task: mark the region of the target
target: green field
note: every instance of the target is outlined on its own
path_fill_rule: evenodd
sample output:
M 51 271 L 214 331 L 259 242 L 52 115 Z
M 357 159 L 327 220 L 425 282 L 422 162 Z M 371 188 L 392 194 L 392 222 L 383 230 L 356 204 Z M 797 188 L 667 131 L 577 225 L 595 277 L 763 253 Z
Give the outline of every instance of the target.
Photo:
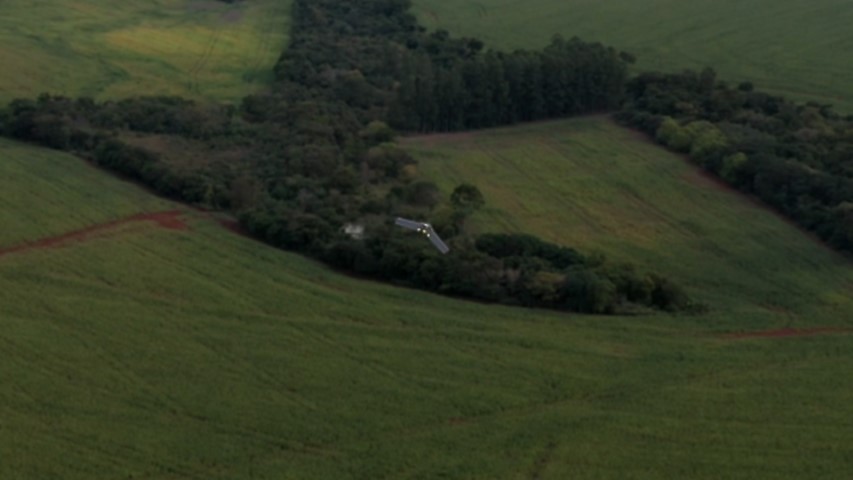
M 233 102 L 262 87 L 272 76 L 271 70 L 287 42 L 290 2 L 286 0 L 255 0 L 230 4 L 214 0 L 161 0 L 117 3 L 107 0 L 42 0 L 38 2 L 23 0 L 4 0 L 0 5 L 0 62 L 5 73 L 0 76 L 0 103 L 19 97 L 33 97 L 43 92 L 75 96 L 82 95 L 103 99 L 146 94 L 181 95 L 185 97 Z
M 811 99 L 836 105 L 840 111 L 853 112 L 853 64 L 848 57 L 853 45 L 853 4 L 845 0 L 715 0 L 682 1 L 678 0 L 482 0 L 470 1 L 414 0 L 415 9 L 421 22 L 432 28 L 444 28 L 455 34 L 475 36 L 484 39 L 487 45 L 502 48 L 538 48 L 546 44 L 555 32 L 570 37 L 576 35 L 586 40 L 599 41 L 633 53 L 639 57 L 638 68 L 660 70 L 701 69 L 708 65 L 717 70 L 722 78 L 731 82 L 752 81 L 760 88 L 800 100 Z
M 299 255 L 279 251 L 233 232 L 220 217 L 164 200 L 68 155 L 0 139 L 0 479 L 458 479 L 853 479 L 853 271 L 850 263 L 764 208 L 701 175 L 697 169 L 601 116 L 468 133 L 411 137 L 402 142 L 420 161 L 418 173 L 447 192 L 463 181 L 478 185 L 488 205 L 469 220 L 468 231 L 530 232 L 550 241 L 632 262 L 675 279 L 710 310 L 701 315 L 588 316 L 466 302 L 343 276 Z M 151 92 L 230 102 L 261 87 L 286 41 L 289 1 L 253 0 L 231 6 L 215 1 L 159 0 L 118 4 L 101 0 L 0 1 L 0 65 L 0 101 L 49 92 L 112 98 Z M 423 21 L 502 46 L 541 46 L 555 30 L 613 44 L 641 55 L 641 67 L 677 68 L 712 64 L 728 79 L 748 78 L 777 91 L 826 100 L 849 96 L 853 67 L 846 59 L 853 9 L 832 0 L 795 4 L 786 0 L 748 8 L 727 2 L 532 1 L 483 0 L 479 3 L 415 0 Z M 734 338 L 732 332 L 835 327 L 817 335 Z M 179 152 L 183 144 L 149 137 L 151 144 Z
M 689 287 L 693 295 L 719 309 L 729 310 L 744 325 L 759 312 L 773 312 L 779 322 L 799 324 L 850 322 L 853 317 L 853 274 L 849 263 L 778 217 L 708 178 L 682 158 L 643 140 L 640 134 L 619 127 L 606 117 L 588 117 L 470 133 L 413 137 L 404 144 L 419 158 L 421 175 L 434 180 L 447 192 L 462 181 L 474 182 L 484 193 L 488 208 L 471 220 L 471 231 L 509 231 L 534 233 L 546 240 L 591 251 L 600 251 L 616 259 L 634 262 L 669 275 Z
M 443 176 L 445 186 L 474 172 L 491 208 L 476 220 L 483 229 L 490 219 L 502 229 L 530 228 L 551 238 L 618 254 L 632 240 L 649 237 L 623 253 L 678 277 L 714 309 L 705 316 L 590 317 L 476 304 L 344 277 L 297 255 L 278 251 L 228 231 L 207 215 L 155 199 L 66 155 L 9 143 L 0 145 L 0 179 L 15 178 L 0 188 L 4 226 L 15 225 L 0 246 L 0 478 L 298 479 L 451 478 L 623 479 L 628 478 L 849 478 L 853 472 L 853 334 L 738 340 L 721 337 L 722 332 L 789 326 L 850 325 L 850 267 L 776 218 L 696 178 L 685 164 L 597 118 L 466 135 L 411 140 L 427 173 Z M 161 228 L 151 221 L 122 224 L 48 248 L 33 248 L 2 254 L 12 247 L 139 213 L 180 210 L 184 228 Z M 649 183 L 640 186 L 627 178 L 628 171 Z M 602 135 L 621 146 L 597 146 Z M 674 206 L 660 207 L 658 194 Z M 595 181 L 603 193 L 583 185 Z
M 0 138 L 0 226 L 0 249 L 31 240 L 59 235 L 80 227 L 114 220 L 147 211 L 166 210 L 170 204 L 138 189 L 128 189 L 126 183 L 114 179 L 92 166 L 87 165 L 74 156 L 45 149 L 38 149 L 5 139 Z

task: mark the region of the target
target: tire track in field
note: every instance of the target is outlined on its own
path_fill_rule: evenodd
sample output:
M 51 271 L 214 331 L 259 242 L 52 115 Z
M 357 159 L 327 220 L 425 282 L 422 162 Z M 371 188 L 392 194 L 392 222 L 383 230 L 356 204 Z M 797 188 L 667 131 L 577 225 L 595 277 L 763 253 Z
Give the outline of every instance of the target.
M 128 459 L 134 459 L 141 465 L 154 465 L 162 470 L 176 472 L 178 468 L 160 463 L 152 459 L 147 452 L 131 445 L 116 443 L 112 448 L 122 450 L 121 462 L 116 461 L 115 451 L 108 450 L 101 444 L 95 444 L 82 437 L 80 433 L 72 430 L 66 425 L 61 417 L 48 417 L 42 409 L 47 406 L 42 399 L 20 388 L 15 391 L 31 405 L 36 405 L 40 407 L 36 414 L 32 414 L 31 410 L 21 410 L 11 406 L 6 407 L 13 412 L 20 414 L 38 425 L 43 429 L 42 434 L 52 437 L 64 444 L 68 451 L 76 451 L 82 458 L 95 459 L 102 465 L 106 464 L 118 467 L 125 466 Z M 181 472 L 185 474 L 193 474 L 190 478 L 206 478 L 201 471 L 193 472 L 193 465 L 184 462 L 179 466 Z M 48 366 L 40 361 L 39 365 L 42 372 L 65 378 L 67 373 Z M 122 397 L 117 397 L 110 391 L 95 385 L 100 396 L 106 394 L 108 398 L 118 402 L 122 402 Z M 82 343 L 88 347 L 92 347 L 99 358 L 104 359 L 103 352 L 97 345 Z M 114 365 L 108 365 L 126 381 L 131 378 L 117 370 Z M 90 389 L 94 386 L 87 383 L 85 388 Z M 82 340 L 79 335 L 72 333 L 78 340 Z M 142 383 L 142 388 L 147 389 L 149 385 Z M 26 364 L 32 369 L 32 362 Z M 161 406 L 169 407 L 168 403 Z M 7 346 L 11 343 L 7 340 Z
M 258 72 L 262 66 L 267 53 L 272 47 L 272 39 L 275 35 L 275 32 L 278 16 L 274 14 L 266 16 L 262 16 L 261 26 L 260 30 L 262 31 L 261 40 L 255 52 L 255 61 L 250 60 L 247 65 L 248 70 L 247 74 L 250 76 L 252 83 L 254 80 L 254 72 Z
M 332 453 L 328 450 L 303 446 L 291 440 L 238 424 L 222 422 L 212 423 L 205 416 L 190 412 L 190 405 L 183 405 L 179 398 L 168 395 L 162 395 L 160 389 L 132 372 L 129 368 L 97 345 L 84 343 L 87 347 L 94 351 L 97 357 L 121 378 L 144 391 L 147 398 L 155 401 L 150 404 L 128 403 L 126 396 L 115 395 L 114 389 L 108 389 L 97 384 L 86 383 L 87 392 L 95 388 L 99 395 L 105 395 L 113 401 L 144 411 L 165 411 L 181 420 L 198 428 L 211 430 L 215 433 L 230 436 L 235 436 L 280 451 L 301 455 L 326 455 Z M 193 462 L 183 461 L 167 464 L 168 458 L 152 459 L 147 451 L 128 444 L 114 443 L 111 451 L 102 446 L 80 441 L 75 432 L 56 428 L 55 424 L 50 424 L 40 415 L 36 415 L 36 421 L 44 427 L 46 432 L 67 444 L 85 457 L 90 458 L 97 457 L 119 467 L 127 464 L 114 462 L 116 450 L 122 452 L 121 459 L 134 459 L 141 465 L 151 465 L 162 471 L 179 472 L 192 478 L 207 478 L 207 472 Z M 40 400 L 26 392 L 18 389 L 18 393 L 31 405 L 38 405 Z M 42 366 L 41 370 L 65 378 L 65 373 Z M 28 417 L 29 413 L 10 406 L 6 408 L 16 413 L 21 413 Z M 74 334 L 79 339 L 82 343 L 82 335 Z M 19 362 L 30 367 L 31 363 Z
M 151 407 L 159 410 L 168 409 L 171 413 L 176 414 L 184 409 L 179 402 L 166 392 L 163 392 L 146 379 L 135 372 L 125 363 L 111 352 L 98 341 L 99 335 L 95 330 L 81 322 L 73 322 L 73 318 L 66 317 L 61 320 L 72 320 L 66 323 L 53 316 L 48 316 L 47 321 L 62 331 L 67 335 L 73 337 L 104 365 L 127 385 L 145 393 L 147 398 L 151 399 Z M 200 416 L 184 411 L 185 416 L 193 418 Z
M 319 407 L 303 395 L 297 390 L 283 381 L 274 374 L 238 354 L 233 354 L 209 341 L 208 342 L 197 336 L 194 339 L 197 345 L 201 346 L 215 356 L 224 360 L 232 366 L 240 369 L 245 376 L 253 377 L 263 385 L 272 387 L 276 389 L 277 393 L 284 394 L 284 398 L 295 404 L 312 411 L 318 411 Z
M 590 228 L 602 234 L 608 233 L 592 213 L 583 205 L 573 198 L 560 192 L 556 192 L 551 187 L 537 180 L 547 196 L 554 198 L 559 198 L 561 207 L 568 207 L 573 214 Z M 533 177 L 530 170 L 526 168 L 513 159 L 502 154 L 491 145 L 477 145 L 484 155 L 491 158 L 501 165 L 516 172 L 519 178 L 529 178 Z M 519 195 L 514 195 L 517 200 L 518 207 L 524 210 L 529 218 L 534 218 L 542 216 L 532 211 L 526 206 L 523 198 Z M 565 157 L 562 153 L 541 139 L 537 144 L 554 152 L 561 157 Z M 525 156 L 536 157 L 536 151 L 525 152 Z
M 122 397 L 116 394 L 115 388 L 104 387 L 97 383 L 90 381 L 90 377 L 84 376 L 74 372 L 77 377 L 72 377 L 69 369 L 63 369 L 58 365 L 67 365 L 66 360 L 47 350 L 37 350 L 31 347 L 16 344 L 12 340 L 0 337 L 0 345 L 5 354 L 4 358 L 11 364 L 16 364 L 33 373 L 39 373 L 48 380 L 55 381 L 59 379 L 63 379 L 85 387 L 89 393 L 96 393 L 112 400 L 118 400 Z M 38 405 L 38 402 L 22 389 L 16 389 L 19 394 L 27 397 L 32 405 Z M 38 358 L 37 363 L 29 360 L 34 358 Z
M 178 217 L 186 213 L 179 210 L 142 214 L 73 232 L 57 237 L 53 237 L 11 249 L 15 251 L 25 251 L 32 248 L 47 248 L 43 244 L 50 246 L 56 242 L 64 243 L 73 240 L 91 238 L 92 235 L 130 223 L 144 221 L 153 221 L 162 228 L 184 230 L 189 227 Z M 239 365 L 247 372 L 263 383 L 278 388 L 280 392 L 285 393 L 288 399 L 294 403 L 310 410 L 319 408 L 290 386 L 284 383 L 272 373 L 258 368 L 245 359 L 237 355 L 230 354 L 216 347 L 211 343 L 197 336 L 198 332 L 194 329 L 184 329 L 184 332 L 191 335 L 197 344 L 214 355 L 222 358 L 234 365 Z M 219 223 L 225 228 L 230 230 L 234 228 L 224 220 L 219 219 L 212 215 L 203 215 L 207 219 Z M 105 363 L 110 363 L 112 368 L 119 372 L 125 370 L 127 366 L 120 364 L 116 365 L 107 358 L 103 358 Z M 207 277 L 206 273 L 188 267 L 188 270 L 201 277 Z M 146 385 L 153 393 L 154 389 L 152 385 Z M 135 378 L 130 380 L 137 381 L 141 379 Z M 105 357 L 110 356 L 102 351 Z M 1 258 L 4 251 L 0 251 Z
M 301 455 L 326 455 L 332 453 L 327 450 L 299 445 L 291 440 L 236 423 L 214 422 L 204 415 L 192 411 L 192 405 L 186 405 L 180 398 L 170 394 L 155 384 L 135 373 L 130 366 L 102 347 L 100 343 L 86 340 L 96 336 L 96 332 L 85 327 L 69 333 L 74 337 L 129 388 L 138 392 L 143 392 L 148 402 L 130 404 L 124 395 L 115 395 L 114 390 L 107 389 L 96 383 L 83 382 L 87 391 L 94 391 L 116 402 L 149 412 L 164 412 L 200 429 L 205 429 L 231 437 L 236 436 L 276 450 Z M 141 465 L 151 465 L 160 472 L 178 473 L 187 478 L 209 478 L 203 467 L 190 461 L 172 461 L 168 458 L 151 458 L 148 451 L 127 444 L 115 443 L 110 450 L 90 442 L 80 442 L 79 434 L 49 423 L 40 415 L 36 415 L 37 420 L 52 436 L 71 447 L 83 457 L 103 459 L 108 463 L 115 457 L 116 450 L 121 451 L 123 459 L 133 459 Z M 40 362 L 40 371 L 55 378 L 68 378 L 66 372 Z M 31 405 L 40 405 L 39 400 L 25 391 L 19 391 Z M 230 362 L 238 357 L 220 355 Z M 0 338 L 0 342 L 10 344 L 8 340 Z M 294 402 L 306 406 L 304 400 Z M 33 366 L 20 360 L 21 365 Z M 53 321 L 53 325 L 60 326 L 59 322 Z M 219 354 L 215 349 L 207 347 L 213 352 Z M 208 346 L 196 339 L 201 346 Z M 59 361 L 55 356 L 52 361 Z
M 3 410 L 22 417 L 26 419 L 27 428 L 26 435 L 32 443 L 49 443 L 62 446 L 63 458 L 84 458 L 87 462 L 84 466 L 75 461 L 75 468 L 79 469 L 94 466 L 102 470 L 106 464 L 116 469 L 127 468 L 129 459 L 141 460 L 145 463 L 149 463 L 146 459 L 137 454 L 132 456 L 118 456 L 113 452 L 107 452 L 102 448 L 93 447 L 87 438 L 83 438 L 80 433 L 71 431 L 63 424 L 61 419 L 52 419 L 42 414 L 33 415 L 30 410 L 17 409 L 9 406 L 2 406 Z M 38 400 L 36 398 L 32 398 L 33 403 Z
M 489 15 L 488 9 L 482 3 L 478 2 L 472 2 L 475 6 L 478 12 L 478 14 L 481 19 L 484 18 L 488 17 Z
M 222 30 L 222 24 L 218 22 L 211 36 L 212 37 L 203 53 L 196 61 L 189 71 L 190 79 L 190 90 L 200 94 L 198 75 L 203 67 L 204 68 L 211 57 L 214 50 L 219 40 Z
M 26 253 L 35 250 L 63 247 L 75 243 L 81 243 L 106 234 L 123 226 L 136 223 L 152 223 L 161 228 L 171 230 L 185 230 L 190 227 L 180 218 L 184 213 L 180 210 L 171 210 L 151 213 L 143 213 L 73 231 L 56 236 L 45 238 L 31 242 L 9 247 L 0 248 L 0 258 L 9 255 Z
M 558 445 L 554 439 L 548 441 L 542 452 L 537 459 L 531 473 L 531 480 L 540 480 L 548 467 L 553 457 Z
M 196 61 L 190 69 L 191 75 L 195 76 L 208 60 L 215 47 L 218 42 L 222 27 L 221 23 L 216 25 L 205 49 L 200 57 L 198 57 Z
M 309 327 L 295 327 L 305 336 L 340 353 L 342 356 L 351 361 L 357 366 L 384 378 L 389 379 L 400 385 L 409 386 L 414 386 L 422 391 L 426 391 L 417 381 L 407 377 L 403 373 L 398 373 L 392 369 L 375 360 L 368 359 L 361 355 L 357 349 L 343 342 L 334 339 L 333 336 L 325 334 L 315 329 L 309 331 Z
M 837 327 L 814 327 L 801 329 L 793 328 L 785 328 L 773 330 L 752 331 L 744 332 L 737 332 L 722 334 L 721 338 L 733 340 L 756 338 L 765 338 L 770 339 L 775 338 L 796 337 L 800 337 L 820 335 L 836 335 L 849 333 L 853 333 L 853 328 Z
M 280 393 L 284 393 L 293 404 L 302 406 L 310 410 L 317 410 L 318 407 L 270 372 L 258 368 L 242 357 L 223 351 L 204 339 L 199 337 L 197 329 L 185 328 L 181 330 L 191 337 L 197 345 L 205 349 L 215 356 L 222 358 L 231 364 L 242 367 L 242 370 L 268 386 L 276 387 Z M 58 238 L 77 236 L 81 233 L 89 233 L 116 227 L 131 222 L 145 220 L 154 220 L 162 227 L 182 230 L 187 228 L 186 224 L 178 217 L 186 213 L 179 210 L 137 215 L 124 219 L 92 227 L 58 237 L 49 238 L 43 241 L 52 241 Z M 231 230 L 233 226 L 228 222 L 210 214 L 203 214 L 202 218 L 219 223 L 224 228 Z M 184 268 L 200 278 L 207 278 L 209 274 L 185 264 Z M 104 363 L 109 363 L 112 368 L 119 372 L 125 370 L 127 366 L 122 364 L 115 365 L 109 358 L 103 358 Z M 152 385 L 146 385 L 153 393 L 154 389 Z M 199 416 L 198 420 L 207 420 Z M 172 259 L 163 258 L 164 262 Z M 102 351 L 106 357 L 110 355 Z
M 407 439 L 431 435 L 449 428 L 468 428 L 483 427 L 484 422 L 518 419 L 540 414 L 545 414 L 575 405 L 593 408 L 579 417 L 568 420 L 571 425 L 579 426 L 583 424 L 592 425 L 606 421 L 605 416 L 594 408 L 605 402 L 613 402 L 621 399 L 624 404 L 629 398 L 641 399 L 643 395 L 660 393 L 669 388 L 684 388 L 699 382 L 714 380 L 735 379 L 762 372 L 789 368 L 813 360 L 813 357 L 797 358 L 771 359 L 761 362 L 756 362 L 748 368 L 741 365 L 734 365 L 721 369 L 711 369 L 694 372 L 686 372 L 678 377 L 667 377 L 662 375 L 657 379 L 639 384 L 634 383 L 618 384 L 602 390 L 513 406 L 464 417 L 445 418 L 439 421 L 377 432 L 374 437 L 383 441 Z

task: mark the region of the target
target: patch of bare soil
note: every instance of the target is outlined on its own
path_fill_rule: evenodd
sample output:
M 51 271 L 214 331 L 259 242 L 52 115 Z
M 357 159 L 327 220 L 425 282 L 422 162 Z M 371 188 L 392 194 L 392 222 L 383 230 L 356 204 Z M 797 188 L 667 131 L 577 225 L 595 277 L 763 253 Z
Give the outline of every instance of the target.
M 706 188 L 723 192 L 739 197 L 743 201 L 772 215 L 804 234 L 826 251 L 836 257 L 848 262 L 850 258 L 831 247 L 815 234 L 807 230 L 798 224 L 758 198 L 742 192 L 726 183 L 722 179 L 694 164 L 686 154 L 676 154 L 692 169 L 681 176 L 681 180 L 701 188 Z M 657 143 L 644 133 L 638 130 L 620 125 L 611 119 L 613 123 L 628 132 L 630 136 L 636 139 L 663 149 L 667 149 Z
M 189 226 L 181 219 L 182 212 L 177 210 L 162 212 L 144 213 L 66 233 L 58 236 L 50 237 L 20 245 L 0 249 L 0 257 L 13 254 L 23 253 L 39 249 L 57 248 L 73 243 L 80 243 L 102 235 L 125 225 L 137 223 L 152 223 L 161 228 L 172 230 L 186 230 Z
M 439 133 L 419 134 L 411 135 L 404 137 L 400 140 L 409 141 L 416 141 L 421 143 L 427 147 L 433 147 L 449 141 L 460 141 L 469 140 L 475 136 L 474 131 L 466 131 L 462 132 Z
M 757 338 L 772 338 L 799 337 L 826 334 L 838 334 L 853 333 L 853 328 L 835 327 L 815 327 L 806 329 L 786 328 L 760 331 L 732 333 L 723 335 L 725 338 L 734 339 Z

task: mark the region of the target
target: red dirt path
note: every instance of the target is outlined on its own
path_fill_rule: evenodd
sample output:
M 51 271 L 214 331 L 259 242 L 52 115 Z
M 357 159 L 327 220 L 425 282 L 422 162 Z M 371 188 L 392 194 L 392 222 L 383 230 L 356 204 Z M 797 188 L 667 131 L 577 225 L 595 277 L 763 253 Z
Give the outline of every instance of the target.
M 785 328 L 781 329 L 760 331 L 725 334 L 724 337 L 732 339 L 755 338 L 770 338 L 793 337 L 809 336 L 823 334 L 853 333 L 853 328 L 833 327 L 816 327 L 805 329 Z
M 147 222 L 155 223 L 157 227 L 172 230 L 186 230 L 189 226 L 179 217 L 184 213 L 179 210 L 163 211 L 165 212 L 144 213 L 92 226 L 82 229 L 20 245 L 0 249 L 0 257 L 17 253 L 22 253 L 33 250 L 61 247 L 70 243 L 85 241 L 105 232 L 115 229 L 121 226 L 134 223 Z

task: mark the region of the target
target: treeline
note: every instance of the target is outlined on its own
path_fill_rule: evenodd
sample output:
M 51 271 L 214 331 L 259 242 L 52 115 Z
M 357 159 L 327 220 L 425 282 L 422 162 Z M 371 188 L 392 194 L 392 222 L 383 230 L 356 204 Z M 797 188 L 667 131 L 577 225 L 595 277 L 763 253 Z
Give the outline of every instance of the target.
M 85 148 L 90 132 L 104 131 L 113 132 L 124 130 L 149 133 L 163 133 L 198 139 L 207 139 L 230 134 L 235 111 L 234 107 L 209 105 L 201 106 L 192 101 L 177 97 L 163 96 L 141 97 L 98 103 L 87 97 L 73 99 L 62 96 L 43 94 L 34 100 L 18 99 L 11 102 L 6 112 L 5 131 L 12 136 L 39 142 L 58 149 L 72 149 Z
M 426 51 L 409 56 L 404 63 L 390 114 L 391 125 L 403 130 L 425 132 L 473 129 L 615 109 L 621 104 L 627 75 L 626 55 L 597 43 L 586 43 L 575 37 L 567 41 L 558 36 L 542 51 L 489 52 L 463 56 L 451 62 L 435 60 Z
M 648 308 L 678 310 L 692 305 L 681 289 L 664 278 L 635 272 L 631 266 L 619 266 L 526 236 L 486 236 L 473 239 L 464 234 L 466 218 L 484 202 L 475 186 L 461 185 L 446 199 L 432 182 L 417 179 L 414 159 L 393 143 L 395 132 L 388 123 L 412 130 L 446 130 L 492 125 L 611 108 L 624 90 L 626 56 L 596 44 L 558 38 L 542 52 L 486 52 L 478 39 L 452 38 L 445 32 L 426 33 L 410 13 L 408 0 L 295 0 L 290 44 L 276 65 L 276 81 L 269 92 L 247 96 L 237 108 L 203 105 L 176 97 L 144 97 L 104 102 L 44 95 L 35 100 L 15 100 L 0 116 L 0 131 L 7 136 L 73 152 L 146 184 L 170 197 L 235 212 L 248 232 L 273 245 L 305 253 L 348 272 L 433 291 L 494 302 L 598 313 L 613 313 Z M 198 162 L 178 167 L 155 152 L 129 144 L 127 136 L 179 137 L 209 151 L 238 148 L 246 152 L 228 165 Z M 394 216 L 429 219 L 453 249 L 448 256 L 439 255 L 423 238 L 392 226 Z M 457 101 L 459 110 L 450 114 L 449 107 Z
M 518 50 L 510 53 L 484 49 L 482 41 L 470 38 L 453 38 L 444 30 L 428 33 L 411 14 L 409 0 L 357 0 L 346 2 L 331 0 L 297 0 L 295 4 L 291 46 L 282 56 L 276 68 L 278 80 L 309 87 L 314 97 L 343 102 L 367 120 L 380 119 L 403 131 L 447 131 L 486 127 L 612 109 L 621 103 L 630 55 L 596 43 L 586 43 L 577 38 L 565 40 L 557 35 L 545 49 L 537 51 Z
M 639 272 L 631 264 L 615 264 L 600 256 L 585 256 L 572 249 L 547 243 L 529 235 L 487 234 L 478 236 L 472 243 L 470 239 L 454 237 L 452 228 L 441 227 L 453 247 L 449 254 L 443 255 L 434 251 L 420 235 L 401 235 L 398 228 L 385 222 L 371 225 L 371 235 L 365 239 L 339 238 L 327 242 L 313 253 L 334 267 L 366 277 L 381 279 L 399 285 L 423 289 L 451 295 L 511 305 L 558 309 L 598 314 L 635 313 L 650 308 L 672 311 L 692 310 L 704 308 L 693 303 L 679 286 L 661 275 Z M 303 224 L 298 228 L 292 228 L 292 222 L 300 220 L 287 217 L 285 211 L 271 217 L 265 210 L 244 213 L 243 222 L 252 233 L 270 243 L 287 248 L 294 248 L 317 241 L 322 233 Z
M 643 74 L 629 81 L 627 90 L 629 100 L 617 117 L 621 122 L 641 129 L 669 148 L 686 154 L 703 168 L 741 191 L 755 196 L 840 250 L 853 253 L 853 116 L 842 117 L 829 106 L 811 102 L 801 106 L 781 97 L 755 91 L 752 84 L 746 82 L 734 87 L 717 80 L 713 70 L 707 69 L 701 72 L 684 72 L 680 74 Z
M 190 138 L 205 139 L 211 144 L 218 144 L 222 139 L 231 144 L 245 143 L 251 140 L 242 136 L 246 131 L 231 126 L 234 109 L 226 107 L 200 107 L 193 102 L 174 97 L 148 97 L 98 103 L 87 97 L 75 99 L 65 97 L 42 94 L 36 100 L 20 99 L 12 101 L 0 115 L 0 134 L 72 153 L 92 161 L 98 165 L 142 183 L 171 198 L 217 208 L 227 208 L 232 205 L 231 184 L 237 175 L 203 165 L 192 170 L 170 167 L 154 152 L 130 145 L 120 139 L 120 132 L 165 133 Z M 240 170 L 240 165 L 233 165 L 232 171 Z

